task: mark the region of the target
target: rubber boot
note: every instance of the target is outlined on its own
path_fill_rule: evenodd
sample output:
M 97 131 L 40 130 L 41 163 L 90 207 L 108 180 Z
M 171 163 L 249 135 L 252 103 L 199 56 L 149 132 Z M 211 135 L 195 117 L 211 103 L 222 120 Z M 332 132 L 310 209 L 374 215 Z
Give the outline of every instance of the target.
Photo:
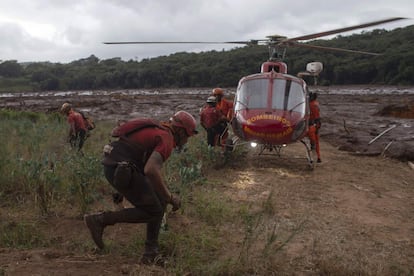
M 162 265 L 163 261 L 162 257 L 159 253 L 158 246 L 158 238 L 162 222 L 163 216 L 159 217 L 157 217 L 157 219 L 147 224 L 147 229 L 145 246 L 145 250 L 141 259 L 141 263 L 144 264 L 153 264 Z
M 95 243 L 99 249 L 104 249 L 104 244 L 102 238 L 103 232 L 105 227 L 109 225 L 113 225 L 117 223 L 147 223 L 152 224 L 157 221 L 158 221 L 158 217 L 151 216 L 148 213 L 136 208 L 127 208 L 114 212 L 110 211 L 96 214 L 88 215 L 84 215 L 84 220 L 86 225 L 89 229 L 92 237 Z
M 145 243 L 145 250 L 141 258 L 141 263 L 146 265 L 157 264 L 161 259 L 159 253 L 158 244 L 157 240 L 147 240 Z
M 98 213 L 100 214 L 85 215 L 84 218 L 85 223 L 89 230 L 91 234 L 93 240 L 99 249 L 103 249 L 104 248 L 104 244 L 102 238 L 103 232 L 106 225 L 104 223 L 104 217 L 103 213 Z

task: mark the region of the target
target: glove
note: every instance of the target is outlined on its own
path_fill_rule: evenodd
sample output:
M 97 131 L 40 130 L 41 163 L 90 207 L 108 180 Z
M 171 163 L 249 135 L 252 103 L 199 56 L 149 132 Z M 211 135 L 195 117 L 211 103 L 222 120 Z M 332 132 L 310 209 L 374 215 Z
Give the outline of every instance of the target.
M 174 212 L 178 210 L 181 206 L 181 201 L 179 197 L 172 194 L 171 193 L 170 204 L 173 206 L 172 211 Z

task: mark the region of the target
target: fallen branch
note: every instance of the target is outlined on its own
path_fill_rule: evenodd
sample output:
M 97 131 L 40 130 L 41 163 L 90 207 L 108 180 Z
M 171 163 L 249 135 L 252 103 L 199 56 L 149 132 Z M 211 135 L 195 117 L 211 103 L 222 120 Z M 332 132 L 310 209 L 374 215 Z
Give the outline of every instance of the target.
M 348 135 L 350 135 L 350 131 L 348 130 L 346 126 L 346 122 L 344 118 L 343 120 L 343 124 L 344 128 Z
M 394 141 L 393 140 L 391 141 L 386 145 L 381 154 L 383 157 L 384 155 L 387 150 L 391 145 Z
M 357 189 L 361 191 L 370 192 L 370 190 L 362 187 L 355 184 L 352 184 L 350 185 Z
M 392 125 L 392 126 L 382 132 L 368 143 L 368 145 L 372 144 L 374 142 L 383 135 L 389 131 L 395 128 L 398 125 Z

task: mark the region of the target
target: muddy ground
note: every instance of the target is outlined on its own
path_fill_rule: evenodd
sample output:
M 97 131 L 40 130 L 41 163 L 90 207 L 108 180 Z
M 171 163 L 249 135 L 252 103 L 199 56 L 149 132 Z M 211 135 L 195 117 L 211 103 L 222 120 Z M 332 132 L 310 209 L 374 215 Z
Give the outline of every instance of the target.
M 323 162 L 312 171 L 306 169 L 303 146 L 299 144 L 290 145 L 279 157 L 265 155 L 258 158 L 253 152 L 247 155 L 246 160 L 213 172 L 206 177 L 214 183 L 220 183 L 217 188 L 229 200 L 246 203 L 263 202 L 269 198 L 276 214 L 272 221 L 265 222 L 259 230 L 264 234 L 277 223 L 277 241 L 284 246 L 274 254 L 277 270 L 276 275 L 413 275 L 414 268 L 414 169 L 409 161 L 414 161 L 414 93 L 401 93 L 393 95 L 346 93 L 340 95 L 333 93 L 333 88 L 318 88 L 322 114 L 321 149 Z M 45 231 L 52 237 L 62 241 L 59 248 L 41 248 L 33 250 L 0 249 L 0 269 L 7 275 L 167 275 L 168 271 L 158 267 L 139 266 L 136 259 L 123 256 L 116 250 L 102 255 L 82 252 L 73 252 L 70 245 L 90 242 L 89 234 L 81 221 L 69 214 L 52 218 L 45 222 Z M 127 96 L 120 92 L 109 95 L 72 97 L 1 99 L 0 107 L 50 112 L 56 111 L 63 102 L 68 101 L 93 115 L 96 119 L 121 120 L 141 115 L 167 119 L 175 110 L 184 109 L 196 115 L 209 90 L 203 90 L 193 94 L 147 95 Z M 241 253 L 243 231 L 224 225 L 217 233 L 224 237 L 223 258 Z M 119 248 L 129 243 L 129 234 L 142 226 L 117 225 L 105 231 L 105 240 L 119 240 Z M 179 216 L 170 214 L 171 231 L 182 231 L 183 227 L 189 228 L 197 227 L 196 222 L 186 220 L 185 213 Z M 13 219 L 13 211 L 2 209 L 2 219 Z M 369 144 L 374 139 L 381 133 L 395 125 L 395 127 Z
M 351 86 L 349 87 L 318 87 L 310 89 L 319 93 L 322 121 L 321 138 L 325 141 L 339 149 L 363 155 L 380 155 L 394 158 L 404 161 L 410 160 L 414 161 L 414 88 L 384 87 L 369 87 Z M 165 90 L 117 91 L 74 92 L 70 94 L 59 93 L 54 96 L 50 94 L 19 97 L 6 97 L 0 98 L 0 108 L 5 107 L 20 110 L 28 110 L 44 112 L 56 112 L 64 102 L 70 102 L 78 109 L 91 114 L 95 120 L 111 120 L 115 123 L 119 120 L 123 120 L 135 117 L 148 116 L 162 120 L 166 120 L 176 111 L 182 109 L 198 116 L 199 110 L 210 93 L 210 89 L 184 89 L 180 90 L 164 89 Z M 228 89 L 228 98 L 232 98 L 236 89 Z M 392 127 L 392 129 L 377 138 L 384 131 Z

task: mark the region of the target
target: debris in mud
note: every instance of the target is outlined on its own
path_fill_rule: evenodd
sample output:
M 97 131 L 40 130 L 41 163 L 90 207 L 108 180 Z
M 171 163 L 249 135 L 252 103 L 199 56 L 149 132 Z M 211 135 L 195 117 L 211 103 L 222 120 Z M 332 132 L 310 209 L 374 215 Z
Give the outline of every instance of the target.
M 322 118 L 321 139 L 326 141 L 336 146 L 341 150 L 368 156 L 381 156 L 393 158 L 403 161 L 414 160 L 414 124 L 412 120 L 414 117 L 414 95 L 407 94 L 393 95 L 345 95 L 319 94 Z M 379 135 L 393 125 L 397 126 L 390 131 L 386 131 L 383 135 Z M 375 142 L 369 142 L 375 139 Z
M 410 103 L 412 104 L 394 105 L 389 105 L 384 107 L 378 112 L 374 115 L 383 116 L 389 116 L 393 117 L 410 119 L 414 119 L 414 103 Z

